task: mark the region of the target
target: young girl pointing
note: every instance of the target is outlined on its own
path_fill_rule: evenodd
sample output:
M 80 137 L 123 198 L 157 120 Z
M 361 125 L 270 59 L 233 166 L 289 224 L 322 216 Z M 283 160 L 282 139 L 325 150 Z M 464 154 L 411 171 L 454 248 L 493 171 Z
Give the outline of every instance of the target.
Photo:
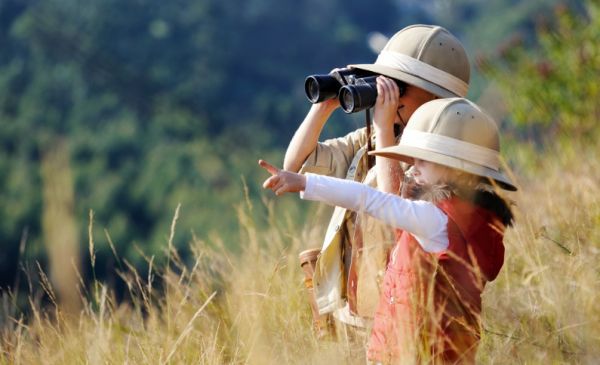
M 499 168 L 499 136 L 495 122 L 470 101 L 460 98 L 433 100 L 421 106 L 410 118 L 398 145 L 373 151 L 374 155 L 403 161 L 411 165 L 404 183 L 402 196 L 381 192 L 359 183 L 311 174 L 302 175 L 277 169 L 264 161 L 258 163 L 272 174 L 262 185 L 280 195 L 286 192 L 300 192 L 303 199 L 319 201 L 368 214 L 396 228 L 396 245 L 390 257 L 368 347 L 368 359 L 375 363 L 474 363 L 480 332 L 481 296 L 486 283 L 495 279 L 503 265 L 504 255 L 503 236 L 505 227 L 511 224 L 513 217 L 509 206 L 495 189 L 517 190 Z

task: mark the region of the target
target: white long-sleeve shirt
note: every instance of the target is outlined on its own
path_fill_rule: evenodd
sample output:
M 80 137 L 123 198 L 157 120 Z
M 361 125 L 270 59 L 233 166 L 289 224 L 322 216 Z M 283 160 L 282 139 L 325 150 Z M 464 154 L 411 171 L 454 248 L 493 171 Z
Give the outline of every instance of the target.
M 447 249 L 449 242 L 447 230 L 448 217 L 445 213 L 431 202 L 405 199 L 397 195 L 382 192 L 360 183 L 348 180 L 339 179 L 326 176 L 307 173 L 305 190 L 299 194 L 302 199 L 322 202 L 351 210 L 368 214 L 394 227 L 410 232 L 426 252 L 440 252 Z

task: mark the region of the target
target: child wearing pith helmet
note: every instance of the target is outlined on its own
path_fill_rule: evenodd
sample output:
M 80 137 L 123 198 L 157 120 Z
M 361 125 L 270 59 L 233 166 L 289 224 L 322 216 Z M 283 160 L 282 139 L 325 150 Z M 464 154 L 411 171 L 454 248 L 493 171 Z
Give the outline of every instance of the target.
M 512 225 L 513 217 L 509 204 L 500 196 L 498 188 L 516 191 L 515 185 L 500 171 L 499 136 L 495 122 L 475 104 L 463 98 L 433 100 L 424 104 L 411 116 L 398 145 L 372 151 L 373 155 L 404 161 L 412 166 L 407 172 L 408 177 L 403 186 L 403 197 L 382 192 L 358 183 L 312 174 L 302 175 L 276 169 L 265 162 L 260 162 L 272 175 L 263 185 L 279 194 L 299 191 L 303 199 L 320 201 L 369 214 L 396 228 L 396 243 L 389 260 L 368 346 L 367 356 L 370 362 L 387 364 L 438 363 L 474 363 L 480 333 L 481 295 L 486 284 L 496 278 L 503 264 L 504 256 L 503 236 L 506 227 Z

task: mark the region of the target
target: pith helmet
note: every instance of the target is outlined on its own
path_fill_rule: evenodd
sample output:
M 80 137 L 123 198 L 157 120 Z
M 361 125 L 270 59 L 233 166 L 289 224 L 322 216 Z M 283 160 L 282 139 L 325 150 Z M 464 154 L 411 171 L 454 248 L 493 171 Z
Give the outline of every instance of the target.
M 470 65 L 464 48 L 458 39 L 442 27 L 430 25 L 413 25 L 405 28 L 396 33 L 387 43 L 374 64 L 362 64 L 350 65 L 350 67 L 366 70 L 400 80 L 430 92 L 439 97 L 463 97 L 467 95 L 470 76 Z
M 464 98 L 449 98 L 429 101 L 418 108 L 410 118 L 398 145 L 380 149 L 370 152 L 370 154 L 401 160 L 410 164 L 414 163 L 414 158 L 428 161 L 470 173 L 478 176 L 492 178 L 503 188 L 507 190 L 517 190 L 513 183 L 500 171 L 499 138 L 498 129 L 494 120 L 485 113 L 474 103 Z

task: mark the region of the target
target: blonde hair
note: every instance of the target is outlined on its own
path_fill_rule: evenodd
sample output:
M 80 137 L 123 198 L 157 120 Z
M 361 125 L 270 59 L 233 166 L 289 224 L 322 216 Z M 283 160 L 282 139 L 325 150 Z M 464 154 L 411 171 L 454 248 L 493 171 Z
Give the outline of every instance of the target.
M 477 188 L 482 184 L 488 184 L 487 180 L 480 176 L 475 175 L 464 171 L 449 167 L 444 166 L 448 172 L 446 176 L 445 183 L 452 186 L 463 189 L 473 190 Z

